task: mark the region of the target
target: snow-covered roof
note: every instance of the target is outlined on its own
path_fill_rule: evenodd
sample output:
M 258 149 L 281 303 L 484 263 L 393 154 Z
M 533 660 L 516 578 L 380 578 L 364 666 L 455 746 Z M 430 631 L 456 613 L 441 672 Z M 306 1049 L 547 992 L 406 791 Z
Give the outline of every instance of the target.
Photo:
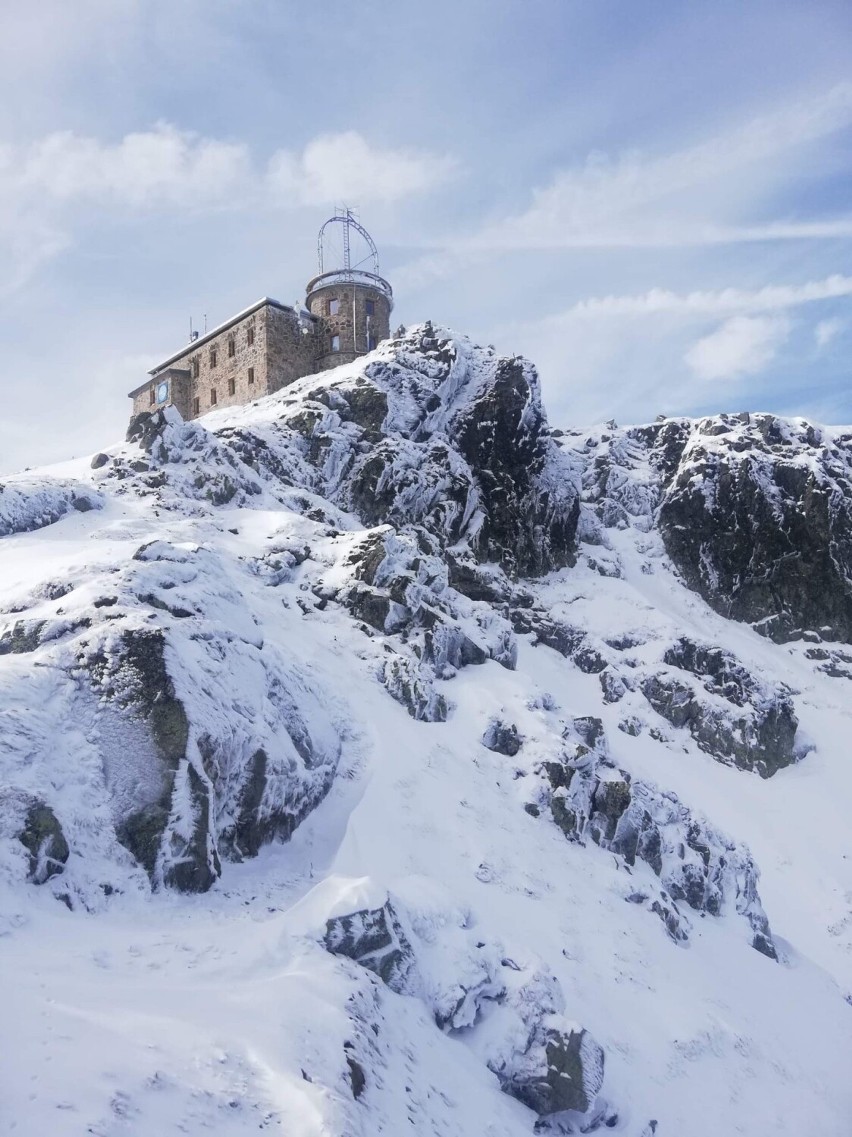
M 150 376 L 155 376 L 177 360 L 200 347 L 262 307 L 269 306 L 301 316 L 301 313 L 296 313 L 293 307 L 282 303 L 270 297 L 263 297 L 205 334 L 185 345 L 182 349 L 148 372 Z

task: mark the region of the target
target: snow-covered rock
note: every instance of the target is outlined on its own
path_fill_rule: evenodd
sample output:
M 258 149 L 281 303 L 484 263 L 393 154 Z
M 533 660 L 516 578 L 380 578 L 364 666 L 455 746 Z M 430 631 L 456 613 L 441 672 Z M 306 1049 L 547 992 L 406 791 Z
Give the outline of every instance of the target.
M 300 1137 L 550 1133 L 846 1135 L 852 1106 L 844 1062 L 852 1044 L 852 904 L 845 815 L 852 790 L 845 685 L 852 672 L 849 619 L 847 433 L 759 416 L 661 422 L 649 427 L 551 431 L 533 367 L 426 324 L 337 370 L 306 378 L 256 403 L 185 424 L 174 411 L 138 416 L 128 441 L 84 461 L 4 479 L 0 495 L 0 973 L 16 977 L 3 997 L 1 1113 L 21 1132 L 122 1134 L 290 1132 Z

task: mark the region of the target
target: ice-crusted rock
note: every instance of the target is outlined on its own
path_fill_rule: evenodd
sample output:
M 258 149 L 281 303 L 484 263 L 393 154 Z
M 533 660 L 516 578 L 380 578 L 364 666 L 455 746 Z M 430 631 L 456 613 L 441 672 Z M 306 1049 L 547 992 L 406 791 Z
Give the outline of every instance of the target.
M 798 759 L 795 744 L 798 721 L 790 691 L 782 683 L 756 678 L 730 652 L 698 643 L 684 637 L 668 648 L 662 662 L 675 670 L 661 671 L 641 679 L 640 686 L 652 707 L 675 727 L 686 727 L 701 748 L 719 759 L 768 777 Z M 698 681 L 683 676 L 684 672 Z
M 506 723 L 498 719 L 491 719 L 482 737 L 482 744 L 488 749 L 512 758 L 519 752 L 522 742 L 517 726 L 513 724 Z
M 603 1084 L 604 1072 L 604 1051 L 585 1029 L 542 1024 L 535 1033 L 528 1050 L 519 1059 L 510 1072 L 504 1073 L 503 1088 L 543 1117 L 566 1111 L 585 1113 L 591 1108 Z
M 783 419 L 773 415 L 742 413 L 695 420 L 675 419 L 576 440 L 573 449 L 585 452 L 584 496 L 588 504 L 580 535 L 587 541 L 599 542 L 605 528 L 633 527 L 645 532 L 657 525 L 668 553 L 689 587 L 696 590 L 723 616 L 752 623 L 758 631 L 780 642 L 800 638 L 809 630 L 826 639 L 852 641 L 852 438 L 841 430 L 815 426 L 802 419 Z
M 588 840 L 623 857 L 629 866 L 644 862 L 665 889 L 649 904 L 674 940 L 688 939 L 689 923 L 677 906 L 681 901 L 694 911 L 719 917 L 730 909 L 746 918 L 752 931 L 752 946 L 772 958 L 778 957 L 757 889 L 758 871 L 748 850 L 727 838 L 705 820 L 693 814 L 672 792 L 662 791 L 650 783 L 635 779 L 606 760 L 606 746 L 602 733 L 596 733 L 593 748 L 588 748 L 588 729 L 585 722 L 574 743 L 569 745 L 560 761 L 545 763 L 544 772 L 552 791 L 548 802 L 554 821 L 570 840 L 582 842 Z M 636 892 L 632 898 L 644 904 L 649 895 Z
M 389 900 L 383 907 L 373 910 L 366 909 L 343 916 L 334 917 L 327 922 L 324 943 L 328 951 L 336 955 L 343 955 L 378 975 L 391 990 L 401 993 L 406 990 L 415 963 L 414 954 L 392 904 Z
M 128 886 L 126 849 L 154 886 L 203 892 L 219 877 L 222 860 L 254 855 L 265 842 L 287 838 L 330 789 L 341 751 L 341 737 L 328 708 L 334 701 L 318 693 L 310 676 L 281 648 L 265 645 L 243 596 L 233 586 L 224 554 L 196 544 L 149 540 L 103 580 L 95 577 L 87 588 L 41 589 L 29 599 L 48 614 L 35 620 L 24 615 L 0 633 L 0 659 L 6 658 L 9 691 L 47 683 L 50 694 L 39 716 L 6 715 L 3 754 L 11 793 L 43 792 L 44 807 L 63 819 L 64 840 L 73 845 L 82 832 L 81 856 L 72 875 L 73 898 L 95 906 L 104 888 L 114 892 Z M 87 780 L 88 809 L 98 811 L 100 836 L 97 856 L 78 804 L 68 826 L 61 807 L 78 777 Z M 33 731 L 69 738 L 78 749 L 72 762 L 58 760 Z M 84 738 L 67 731 L 68 720 L 80 723 Z
M 0 538 L 16 533 L 33 531 L 53 524 L 73 512 L 86 512 L 103 507 L 103 497 L 90 486 L 65 480 L 22 474 L 2 480 L 0 484 Z
M 805 629 L 814 629 L 830 639 L 851 640 L 852 628 L 852 438 L 816 428 L 803 420 L 783 420 L 770 415 L 722 416 L 695 424 L 685 440 L 677 470 L 667 485 L 658 520 L 667 550 L 687 581 L 724 615 L 753 623 L 761 631 L 779 641 L 798 638 Z
M 416 525 L 436 538 L 441 548 L 462 544 L 480 561 L 498 561 L 509 574 L 538 574 L 572 563 L 579 506 L 575 467 L 550 438 L 535 370 L 526 360 L 498 357 L 440 329 L 415 328 L 405 338 L 384 344 L 360 374 L 346 368 L 297 382 L 278 403 L 273 421 L 220 429 L 213 438 L 200 424 L 175 422 L 160 413 L 140 416 L 132 431 L 150 457 L 150 467 L 137 473 L 127 461 L 119 462 L 109 476 L 132 480 L 146 491 L 167 497 L 169 487 L 218 505 L 271 494 L 281 500 L 291 486 L 297 485 L 359 515 L 368 527 L 387 523 L 400 530 Z
M 586 1029 L 564 1017 L 565 1001 L 560 985 L 548 967 L 536 959 L 519 964 L 498 945 L 474 940 L 455 911 L 428 906 L 404 913 L 398 901 L 390 899 L 381 907 L 333 917 L 326 922 L 323 944 L 330 953 L 345 956 L 378 975 L 394 992 L 419 996 L 429 1008 L 438 1027 L 451 1035 L 462 1031 L 499 1080 L 502 1089 L 544 1118 L 560 1112 L 590 1116 L 603 1083 L 604 1053 Z
M 43 801 L 30 795 L 0 793 L 0 808 L 9 813 L 13 819 L 17 818 L 18 839 L 28 853 L 28 879 L 34 884 L 43 884 L 48 880 L 63 873 L 70 854 L 70 850 L 61 825 L 52 808 Z

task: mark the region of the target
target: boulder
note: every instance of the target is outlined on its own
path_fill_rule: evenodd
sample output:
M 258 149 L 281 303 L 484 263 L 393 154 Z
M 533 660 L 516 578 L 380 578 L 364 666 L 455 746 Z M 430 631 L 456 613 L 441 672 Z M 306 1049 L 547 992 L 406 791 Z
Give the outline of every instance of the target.
M 520 750 L 522 743 L 521 737 L 515 724 L 509 724 L 494 718 L 488 725 L 482 737 L 482 744 L 491 751 L 513 758 Z
M 586 1029 L 543 1025 L 536 1030 L 527 1052 L 500 1078 L 504 1090 L 543 1117 L 571 1110 L 584 1114 L 591 1109 L 602 1086 L 604 1075 L 604 1051 Z
M 69 857 L 70 851 L 61 826 L 53 810 L 44 802 L 34 798 L 28 806 L 23 826 L 18 838 L 29 854 L 28 878 L 32 883 L 41 884 L 63 872 Z
M 323 942 L 330 953 L 347 957 L 376 974 L 392 990 L 400 993 L 406 990 L 414 965 L 414 954 L 393 907 L 389 901 L 379 909 L 366 909 L 328 920 Z

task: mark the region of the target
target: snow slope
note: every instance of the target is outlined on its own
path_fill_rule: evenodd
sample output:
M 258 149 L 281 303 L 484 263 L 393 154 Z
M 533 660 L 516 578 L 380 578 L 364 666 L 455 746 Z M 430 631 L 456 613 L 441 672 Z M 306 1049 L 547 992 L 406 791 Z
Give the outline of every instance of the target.
M 0 501 L 0 1047 L 0 1133 L 57 1137 L 271 1132 L 300 1137 L 610 1131 L 633 1137 L 846 1137 L 851 1130 L 852 865 L 848 854 L 849 700 L 837 643 L 814 648 L 813 637 L 777 643 L 713 610 L 681 581 L 656 522 L 665 485 L 649 447 L 624 431 L 550 435 L 531 365 L 503 360 L 428 326 L 358 362 L 198 423 L 149 422 L 141 441 L 113 447 L 98 470 L 81 461 L 5 480 Z M 671 652 L 684 639 L 723 653 L 688 672 Z

